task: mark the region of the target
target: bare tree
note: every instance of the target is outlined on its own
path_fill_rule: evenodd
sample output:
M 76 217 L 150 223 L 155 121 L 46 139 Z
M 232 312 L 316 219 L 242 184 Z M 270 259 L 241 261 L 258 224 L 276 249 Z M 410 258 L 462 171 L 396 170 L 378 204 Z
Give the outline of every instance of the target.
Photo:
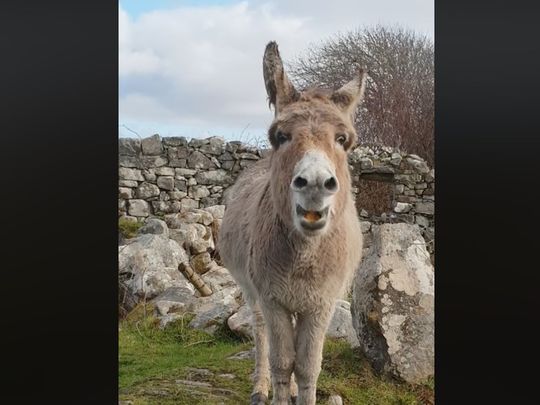
M 301 90 L 316 84 L 335 89 L 345 83 L 359 67 L 368 67 L 370 74 L 366 96 L 356 123 L 360 143 L 394 146 L 411 153 L 416 153 L 425 159 L 430 165 L 434 167 L 434 47 L 431 40 L 414 32 L 397 27 L 376 26 L 338 35 L 317 46 L 313 46 L 302 56 L 288 64 L 293 83 Z

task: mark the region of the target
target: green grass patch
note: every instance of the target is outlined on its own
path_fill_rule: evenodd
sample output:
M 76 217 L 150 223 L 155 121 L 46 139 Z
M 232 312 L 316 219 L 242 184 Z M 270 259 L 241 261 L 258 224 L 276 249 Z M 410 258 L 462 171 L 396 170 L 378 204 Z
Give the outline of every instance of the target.
M 137 232 L 143 225 L 143 223 L 137 221 L 129 220 L 120 216 L 118 225 L 119 231 L 124 238 L 128 239 L 132 238 L 136 236 Z
M 252 360 L 234 360 L 227 357 L 252 348 L 251 343 L 245 343 L 224 332 L 213 336 L 187 327 L 190 320 L 188 316 L 161 330 L 156 320 L 150 316 L 132 316 L 121 322 L 119 336 L 119 377 L 120 399 L 132 401 L 133 405 L 152 404 L 237 404 L 248 403 L 252 387 L 251 375 L 254 366 Z M 433 395 L 433 381 L 419 387 L 399 383 L 376 376 L 360 353 L 352 349 L 346 342 L 326 339 L 322 370 L 318 383 L 318 403 L 324 404 L 331 394 L 342 395 L 345 404 L 393 405 L 398 404 L 427 404 Z

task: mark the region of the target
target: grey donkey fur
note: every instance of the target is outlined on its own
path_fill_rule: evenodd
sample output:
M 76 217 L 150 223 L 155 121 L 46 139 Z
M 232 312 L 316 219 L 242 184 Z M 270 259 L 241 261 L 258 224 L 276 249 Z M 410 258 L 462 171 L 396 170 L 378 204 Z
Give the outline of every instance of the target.
M 276 43 L 272 42 L 266 46 L 263 62 L 263 71 L 269 100 L 275 109 L 275 118 L 269 130 L 269 138 L 273 148 L 269 155 L 242 173 L 227 193 L 226 208 L 218 240 L 218 248 L 224 264 L 241 287 L 245 298 L 253 313 L 253 324 L 256 352 L 254 382 L 251 404 L 265 404 L 271 381 L 273 392 L 272 403 L 276 405 L 288 404 L 294 396 L 298 405 L 315 405 L 317 380 L 320 372 L 325 333 L 334 310 L 335 300 L 343 296 L 361 259 L 362 237 L 359 221 L 352 196 L 347 154 L 356 142 L 356 134 L 353 124 L 354 113 L 364 94 L 366 73 L 361 70 L 358 76 L 340 89 L 333 92 L 316 89 L 298 92 L 286 77 Z M 328 203 L 327 218 L 319 219 L 322 228 L 311 227 L 295 208 L 295 204 L 303 204 L 302 209 L 323 213 L 322 206 Z M 295 183 L 299 171 L 307 180 Z

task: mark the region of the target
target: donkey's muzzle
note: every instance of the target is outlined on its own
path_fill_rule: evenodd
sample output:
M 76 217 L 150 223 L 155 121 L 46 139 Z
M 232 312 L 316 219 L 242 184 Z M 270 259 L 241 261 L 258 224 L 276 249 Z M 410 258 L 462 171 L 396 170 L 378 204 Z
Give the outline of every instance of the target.
M 306 210 L 298 204 L 296 206 L 296 213 L 300 220 L 300 224 L 302 228 L 308 231 L 314 231 L 322 229 L 326 224 L 329 208 L 328 206 L 322 210 L 317 211 L 313 210 Z

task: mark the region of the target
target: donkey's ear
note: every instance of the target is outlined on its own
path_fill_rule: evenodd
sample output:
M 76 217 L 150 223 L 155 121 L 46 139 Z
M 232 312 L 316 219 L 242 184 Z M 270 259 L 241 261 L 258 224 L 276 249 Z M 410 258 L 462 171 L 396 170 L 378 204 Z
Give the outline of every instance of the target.
M 283 64 L 278 50 L 278 46 L 276 42 L 272 41 L 267 44 L 263 59 L 263 74 L 269 102 L 270 105 L 274 105 L 275 115 L 277 115 L 282 109 L 286 105 L 298 99 L 299 94 L 290 81 L 284 71 Z
M 361 68 L 355 78 L 341 87 L 341 88 L 337 90 L 331 95 L 331 99 L 338 108 L 350 116 L 353 121 L 354 115 L 357 107 L 360 103 L 363 100 L 366 86 L 366 82 L 368 71 Z

